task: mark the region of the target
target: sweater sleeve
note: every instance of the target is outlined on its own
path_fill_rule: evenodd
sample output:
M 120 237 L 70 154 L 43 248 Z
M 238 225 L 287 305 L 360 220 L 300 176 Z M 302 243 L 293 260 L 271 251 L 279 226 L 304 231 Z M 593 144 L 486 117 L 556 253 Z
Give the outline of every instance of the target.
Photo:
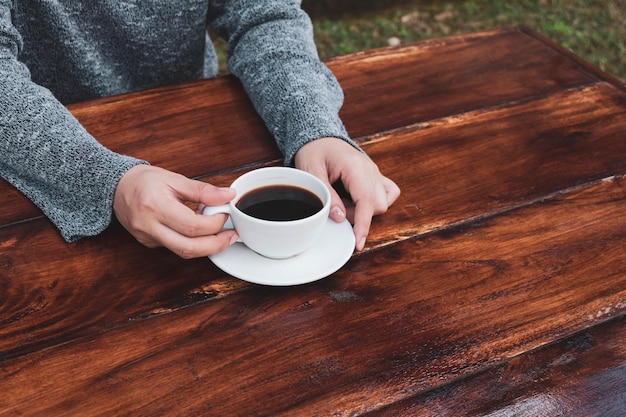
M 112 204 L 115 188 L 120 178 L 129 168 L 143 162 L 136 159 L 117 154 L 103 147 L 88 133 L 62 104 L 48 90 L 31 82 L 29 70 L 17 59 L 23 43 L 12 22 L 13 0 L 0 0 L 0 110 L 0 175 L 34 202 L 56 226 L 66 241 L 73 241 L 81 237 L 95 235 L 104 230 L 112 220 Z
M 211 2 L 208 24 L 217 34 L 227 40 L 227 55 L 229 71 L 240 79 L 256 110 L 264 120 L 284 155 L 286 165 L 291 165 L 298 149 L 307 142 L 325 136 L 340 138 L 359 148 L 350 138 L 338 114 L 343 102 L 343 94 L 334 75 L 319 59 L 313 37 L 312 24 L 307 14 L 300 7 L 300 0 L 228 0 Z

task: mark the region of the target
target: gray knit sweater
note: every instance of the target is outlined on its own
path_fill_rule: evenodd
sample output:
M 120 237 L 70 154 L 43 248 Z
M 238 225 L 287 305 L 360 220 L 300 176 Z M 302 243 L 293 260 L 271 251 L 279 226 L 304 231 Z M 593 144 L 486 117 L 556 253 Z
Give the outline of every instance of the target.
M 321 136 L 333 136 L 350 141 L 338 115 L 343 97 L 334 77 L 318 58 L 313 40 L 310 19 L 300 9 L 300 0 L 58 0 L 54 1 L 0 0 L 0 175 L 32 200 L 56 226 L 67 241 L 101 233 L 111 221 L 113 195 L 118 181 L 129 168 L 146 162 L 105 149 L 79 125 L 63 104 L 216 75 L 216 57 L 206 31 L 207 26 L 226 39 L 229 70 L 241 80 L 255 107 L 275 137 L 287 164 L 291 164 L 294 154 L 305 143 Z

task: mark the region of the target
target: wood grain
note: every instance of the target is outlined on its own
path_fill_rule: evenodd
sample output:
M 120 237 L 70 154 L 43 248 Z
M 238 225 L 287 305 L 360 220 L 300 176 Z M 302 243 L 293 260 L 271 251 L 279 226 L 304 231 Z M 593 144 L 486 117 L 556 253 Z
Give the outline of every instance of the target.
M 512 358 L 479 373 L 403 401 L 366 414 L 367 417 L 399 416 L 436 416 L 440 417 L 489 416 L 595 417 L 618 416 L 622 414 L 626 400 L 623 388 L 626 384 L 626 320 L 623 315 L 607 322 L 530 353 Z
M 345 102 L 341 115 L 351 136 L 358 140 L 390 130 L 474 110 L 504 105 L 512 101 L 529 99 L 565 89 L 580 87 L 596 82 L 597 78 L 582 70 L 576 62 L 517 29 L 509 29 L 421 42 L 407 47 L 374 50 L 329 60 L 327 65 L 336 75 L 345 92 Z M 114 151 L 147 160 L 153 164 L 193 177 L 204 176 L 217 172 L 282 159 L 269 134 L 236 80 L 229 76 L 221 78 L 101 99 L 69 106 L 74 115 L 101 143 Z M 11 204 L 0 213 L 0 226 L 42 215 L 40 211 L 4 181 L 0 179 L 0 193 L 11 199 Z M 482 59 L 484 53 L 489 53 L 490 61 Z
M 404 193 L 389 212 L 374 221 L 367 249 L 371 250 L 475 219 L 486 218 L 548 197 L 574 185 L 594 182 L 603 178 L 626 173 L 626 143 L 621 135 L 626 129 L 626 105 L 622 94 L 601 83 L 583 90 L 574 90 L 513 106 L 446 118 L 425 125 L 388 134 L 363 145 L 370 155 L 389 176 L 397 181 Z M 117 226 L 98 239 L 86 239 L 74 245 L 63 244 L 54 229 L 42 220 L 0 230 L 0 241 L 4 241 L 0 267 L 0 276 L 5 276 L 7 301 L 0 304 L 0 311 L 6 319 L 0 330 L 0 356 L 10 357 L 73 338 L 96 329 L 105 329 L 166 309 L 180 308 L 204 297 L 216 296 L 245 285 L 227 277 L 206 260 L 183 261 L 164 250 L 153 251 L 142 247 Z M 230 172 L 205 179 L 219 185 L 229 185 L 238 173 Z M 80 310 L 66 311 L 63 306 L 73 304 L 84 306 Z M 127 259 L 133 259 L 137 266 L 128 271 Z M 93 298 L 93 287 L 101 288 L 103 293 Z M 563 125 L 564 119 L 577 121 Z M 101 305 L 107 306 L 106 310 L 98 311 Z M 127 296 L 119 298 L 119 290 Z
M 86 336 L 66 344 L 2 362 L 0 411 L 58 415 L 70 407 L 76 414 L 105 415 L 359 415 L 466 377 L 626 312 L 626 258 L 620 256 L 626 236 L 626 179 L 616 178 L 478 223 L 419 239 L 411 239 L 378 252 L 361 255 L 329 279 L 311 285 L 289 288 L 257 287 L 133 324 Z M 47 401 L 32 401 L 45 392 Z
M 529 99 L 572 88 L 580 87 L 596 82 L 597 78 L 581 70 L 580 65 L 566 56 L 515 29 L 459 36 L 420 42 L 413 46 L 383 49 L 374 53 L 364 53 L 337 58 L 328 62 L 329 67 L 335 72 L 345 92 L 346 100 L 342 116 L 350 133 L 357 137 L 456 114 L 502 105 L 517 100 Z M 488 60 L 484 59 L 483 54 L 490 56 Z
M 115 223 L 102 235 L 66 245 L 50 222 L 9 185 L 0 183 L 0 415 L 179 416 L 510 416 L 626 416 L 623 386 L 626 379 L 626 252 L 626 87 L 527 28 L 506 28 L 365 52 L 327 61 L 347 91 L 342 115 L 349 129 L 382 170 L 399 184 L 403 194 L 387 213 L 375 218 L 366 248 L 330 277 L 307 285 L 277 288 L 249 284 L 224 274 L 207 259 L 183 260 L 163 249 L 146 249 Z M 242 172 L 260 166 L 281 164 L 281 156 L 235 79 L 225 77 L 76 104 L 70 110 L 107 146 L 218 185 L 227 185 Z
M 486 216 L 539 200 L 568 188 L 626 173 L 626 95 L 605 84 L 598 84 L 579 90 L 569 90 L 526 102 L 452 116 L 382 134 L 364 146 L 385 173 L 397 182 L 402 192 L 391 214 L 382 216 L 368 241 L 371 248 L 402 237 L 396 232 L 401 229 L 405 236 L 427 233 L 441 227 L 472 218 Z

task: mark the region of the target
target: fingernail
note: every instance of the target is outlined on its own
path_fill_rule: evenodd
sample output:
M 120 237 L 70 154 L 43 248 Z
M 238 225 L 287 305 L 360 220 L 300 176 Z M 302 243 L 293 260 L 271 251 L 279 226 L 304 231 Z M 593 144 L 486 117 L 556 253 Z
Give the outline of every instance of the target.
M 343 210 L 339 207 L 334 207 L 331 212 L 331 217 L 335 220 L 343 220 L 344 217 L 345 219 L 345 214 Z
M 231 238 L 229 244 L 229 246 L 234 244 L 235 243 L 236 243 L 239 238 L 239 237 L 235 232 Z
M 230 192 L 231 188 L 229 187 L 220 187 L 219 186 L 218 191 L 223 192 Z
M 366 238 L 364 237 L 360 239 L 357 246 L 357 250 L 361 251 L 364 247 L 366 242 Z

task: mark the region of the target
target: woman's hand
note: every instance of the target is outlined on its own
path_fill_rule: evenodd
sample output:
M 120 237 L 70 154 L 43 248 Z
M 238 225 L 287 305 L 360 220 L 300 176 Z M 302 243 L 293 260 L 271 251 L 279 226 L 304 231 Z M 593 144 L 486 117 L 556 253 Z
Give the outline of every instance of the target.
M 305 144 L 295 155 L 295 166 L 316 176 L 326 183 L 331 191 L 331 218 L 338 222 L 342 221 L 347 217 L 353 224 L 357 250 L 362 250 L 365 244 L 373 216 L 386 212 L 400 194 L 400 190 L 394 182 L 381 174 L 377 166 L 369 157 L 341 139 L 333 138 L 321 138 Z M 333 189 L 332 184 L 340 180 L 349 194 L 354 205 L 346 207 L 338 193 Z
M 219 188 L 203 182 L 192 180 L 182 175 L 171 172 L 164 169 L 147 165 L 139 165 L 130 169 L 119 181 L 114 197 L 114 212 L 121 224 L 141 243 L 150 248 L 164 246 L 185 259 L 211 255 L 223 250 L 236 241 L 238 236 L 234 230 L 221 230 L 227 218 L 225 214 L 206 216 L 197 212 L 184 203 L 192 203 L 200 205 L 216 205 L 228 203 L 235 195 L 235 191 L 229 188 Z

